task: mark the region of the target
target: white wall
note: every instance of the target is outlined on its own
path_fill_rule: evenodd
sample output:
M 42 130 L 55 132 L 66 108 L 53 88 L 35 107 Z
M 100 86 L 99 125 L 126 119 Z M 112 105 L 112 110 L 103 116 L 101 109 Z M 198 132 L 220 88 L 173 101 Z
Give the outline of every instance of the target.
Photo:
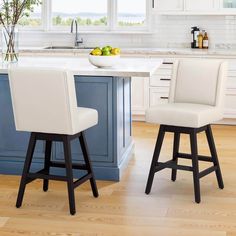
M 210 48 L 221 47 L 225 48 L 229 47 L 236 48 L 236 16 L 163 16 L 153 15 L 151 21 L 151 34 L 141 34 L 127 33 L 122 35 L 115 33 L 87 33 L 89 34 L 82 33 L 81 35 L 84 39 L 86 46 L 97 46 L 109 44 L 119 47 L 170 47 L 174 48 L 189 47 L 191 38 L 190 34 L 191 26 L 198 26 L 207 30 L 209 34 L 210 44 Z M 73 44 L 74 36 L 69 33 L 44 33 L 22 32 L 20 35 L 20 46 L 38 46 L 61 45 L 69 45 Z

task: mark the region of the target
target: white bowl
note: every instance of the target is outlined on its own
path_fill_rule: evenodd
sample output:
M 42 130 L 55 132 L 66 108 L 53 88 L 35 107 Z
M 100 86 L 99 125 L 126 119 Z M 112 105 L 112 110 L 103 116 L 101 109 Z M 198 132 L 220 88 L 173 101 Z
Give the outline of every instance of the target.
M 93 65 L 99 68 L 102 68 L 111 67 L 117 64 L 120 58 L 120 55 L 106 56 L 95 56 L 90 54 L 89 57 L 89 62 Z

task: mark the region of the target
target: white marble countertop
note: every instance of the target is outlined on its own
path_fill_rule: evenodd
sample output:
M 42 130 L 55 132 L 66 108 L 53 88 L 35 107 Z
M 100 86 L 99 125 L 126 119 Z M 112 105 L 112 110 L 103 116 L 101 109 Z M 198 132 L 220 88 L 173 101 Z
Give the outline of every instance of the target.
M 202 49 L 180 48 L 122 48 L 121 50 L 124 55 L 126 54 L 147 55 L 153 56 L 157 55 L 158 56 L 165 55 L 174 56 L 182 55 L 195 56 L 193 55 L 200 56 L 232 56 L 230 57 L 235 56 L 236 58 L 236 49 Z M 56 54 L 60 53 L 77 54 L 82 53 L 80 54 L 85 54 L 89 53 L 92 49 L 82 49 L 84 48 L 78 49 L 44 49 L 44 47 L 23 47 L 19 50 L 22 54 L 27 53 L 45 53 Z
M 163 60 L 159 59 L 131 58 L 121 58 L 117 65 L 111 68 L 97 68 L 89 63 L 88 58 L 84 57 L 58 56 L 49 56 L 51 57 L 43 56 L 37 56 L 35 55 L 30 57 L 28 56 L 20 56 L 18 63 L 7 64 L 0 61 L 0 73 L 4 74 L 8 72 L 8 67 L 29 67 L 27 66 L 34 67 L 43 67 L 60 68 L 64 68 L 70 71 L 75 75 L 96 76 L 106 76 L 129 77 L 150 77 L 162 63 Z

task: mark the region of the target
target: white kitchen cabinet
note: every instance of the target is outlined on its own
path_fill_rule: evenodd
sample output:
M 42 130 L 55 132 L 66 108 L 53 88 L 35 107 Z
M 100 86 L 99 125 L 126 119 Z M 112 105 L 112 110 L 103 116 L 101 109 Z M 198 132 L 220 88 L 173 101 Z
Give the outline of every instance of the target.
M 131 90 L 132 90 L 131 93 L 132 94 L 131 98 L 132 110 L 133 120 L 140 120 L 140 117 L 144 118 L 145 112 L 149 105 L 149 78 L 141 77 L 132 77 Z
M 159 14 L 168 15 L 236 15 L 236 0 L 153 0 L 153 10 Z
M 153 6 L 154 10 L 162 12 L 160 11 L 181 11 L 185 8 L 184 7 L 183 1 L 185 0 L 152 0 L 153 2 Z
M 152 107 L 157 105 L 160 104 L 168 103 L 168 99 L 169 93 L 170 83 L 172 74 L 173 66 L 172 62 L 164 62 L 156 71 L 152 77 L 150 78 L 149 97 L 149 107 Z
M 188 11 L 201 11 L 208 12 L 215 11 L 218 7 L 220 5 L 218 5 L 216 0 L 196 0 L 198 1 L 190 0 L 185 0 L 185 10 Z

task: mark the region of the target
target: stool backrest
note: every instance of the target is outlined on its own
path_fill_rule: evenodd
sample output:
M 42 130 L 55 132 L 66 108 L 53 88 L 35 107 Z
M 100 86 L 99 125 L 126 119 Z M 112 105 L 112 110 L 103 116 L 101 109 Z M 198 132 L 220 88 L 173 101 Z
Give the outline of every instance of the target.
M 175 62 L 173 72 L 169 97 L 169 103 L 192 103 L 208 105 L 215 106 L 223 106 L 223 99 L 225 91 L 225 84 L 227 76 L 227 63 L 221 60 L 209 59 L 183 59 Z
M 16 68 L 18 67 L 9 69 L 9 77 L 11 93 L 16 129 L 20 131 L 66 134 L 73 134 L 73 129 L 75 121 L 73 120 L 74 114 L 72 113 L 77 112 L 77 104 L 74 79 L 73 75 L 63 69 L 33 68 Z

